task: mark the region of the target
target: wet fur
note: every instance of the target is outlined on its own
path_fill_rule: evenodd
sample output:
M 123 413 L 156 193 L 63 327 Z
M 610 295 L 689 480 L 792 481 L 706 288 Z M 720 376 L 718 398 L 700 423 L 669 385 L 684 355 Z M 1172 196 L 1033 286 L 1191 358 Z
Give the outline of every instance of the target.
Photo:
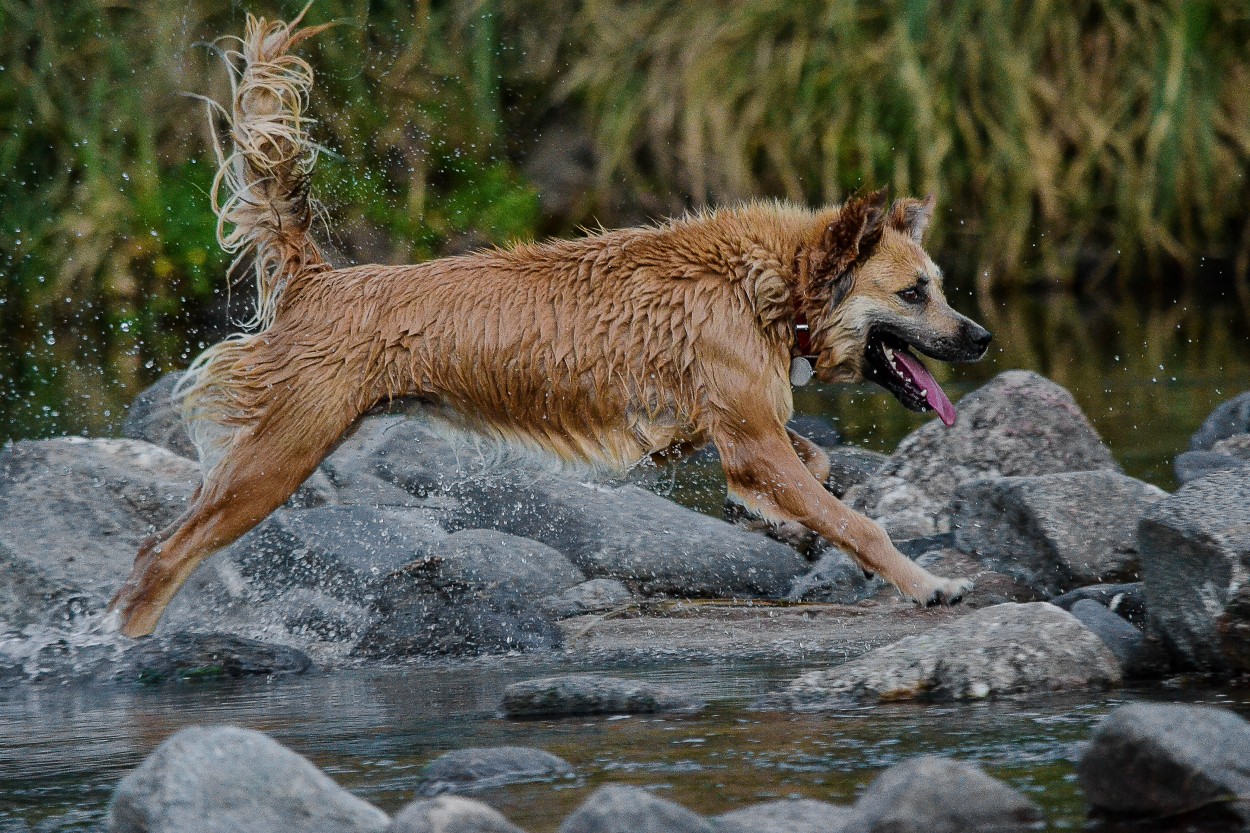
M 890 316 L 902 320 L 894 293 L 932 264 L 918 244 L 932 203 L 905 199 L 888 210 L 881 192 L 820 211 L 764 202 L 699 214 L 654 227 L 603 232 L 575 240 L 527 244 L 412 265 L 330 268 L 308 235 L 312 212 L 307 181 L 315 155 L 301 114 L 313 79 L 310 67 L 288 50 L 314 31 L 251 18 L 240 50 L 231 125 L 235 152 L 222 159 L 221 239 L 239 257 L 255 257 L 260 300 L 256 331 L 218 343 L 194 362 L 179 391 L 201 455 L 203 481 L 184 516 L 146 542 L 110 608 L 127 636 L 150 634 L 170 599 L 203 558 L 238 538 L 284 502 L 364 412 L 387 399 L 419 398 L 453 410 L 480 431 L 545 450 L 563 459 L 626 468 L 644 459 L 679 456 L 712 441 L 721 453 L 731 497 L 769 520 L 802 522 L 921 603 L 958 600 L 971 583 L 934 577 L 898 553 L 880 526 L 846 507 L 821 487 L 830 465 L 821 449 L 784 429 L 793 409 L 789 379 L 795 311 L 803 308 L 811 326 L 822 381 L 859 381 L 868 328 Z M 962 323 L 940 298 L 931 310 L 908 324 L 934 338 L 953 337 Z

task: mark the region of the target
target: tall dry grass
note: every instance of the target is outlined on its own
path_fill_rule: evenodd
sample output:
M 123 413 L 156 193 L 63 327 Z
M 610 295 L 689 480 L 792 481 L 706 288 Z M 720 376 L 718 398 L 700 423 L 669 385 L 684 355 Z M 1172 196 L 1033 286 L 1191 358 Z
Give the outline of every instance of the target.
M 1250 246 L 1250 5 L 1199 0 L 1161 0 L 998 2 L 903 0 L 872 2 L 789 0 L 630 3 L 589 0 L 577 21 L 578 60 L 560 83 L 563 93 L 584 104 L 600 153 L 600 184 L 626 179 L 638 188 L 685 194 L 696 204 L 768 194 L 806 202 L 836 201 L 855 189 L 888 184 L 900 192 L 937 193 L 946 212 L 936 245 L 968 255 L 987 285 L 1014 286 L 1038 279 L 1067 282 L 1080 275 L 1095 286 L 1112 274 L 1128 277 L 1178 268 L 1192 274 L 1203 256 L 1235 262 L 1244 290 Z

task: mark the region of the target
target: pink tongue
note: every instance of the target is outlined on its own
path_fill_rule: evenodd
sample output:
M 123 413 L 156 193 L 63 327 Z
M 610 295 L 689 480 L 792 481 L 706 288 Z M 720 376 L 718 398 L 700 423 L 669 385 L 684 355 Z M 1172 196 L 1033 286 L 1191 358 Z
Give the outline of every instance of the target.
M 901 365 L 911 376 L 913 381 L 926 392 L 926 398 L 928 403 L 937 413 L 942 422 L 948 427 L 953 426 L 956 420 L 956 412 L 955 408 L 945 393 L 924 365 L 906 352 L 898 351 L 894 355 Z

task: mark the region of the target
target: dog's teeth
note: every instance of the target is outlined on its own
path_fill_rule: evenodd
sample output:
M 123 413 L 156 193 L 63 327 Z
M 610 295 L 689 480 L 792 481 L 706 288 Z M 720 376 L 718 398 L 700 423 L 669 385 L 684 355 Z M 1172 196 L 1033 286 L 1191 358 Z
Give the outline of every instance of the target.
M 920 389 L 919 393 L 921 397 L 926 397 L 928 393 L 926 389 Z

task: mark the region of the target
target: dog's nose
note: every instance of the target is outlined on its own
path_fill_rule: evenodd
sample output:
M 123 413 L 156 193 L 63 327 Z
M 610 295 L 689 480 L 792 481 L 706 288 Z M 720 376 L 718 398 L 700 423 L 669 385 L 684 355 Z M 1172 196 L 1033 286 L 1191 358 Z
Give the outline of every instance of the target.
M 971 322 L 968 332 L 968 338 L 983 354 L 991 342 L 993 337 L 991 332 L 975 323 Z

